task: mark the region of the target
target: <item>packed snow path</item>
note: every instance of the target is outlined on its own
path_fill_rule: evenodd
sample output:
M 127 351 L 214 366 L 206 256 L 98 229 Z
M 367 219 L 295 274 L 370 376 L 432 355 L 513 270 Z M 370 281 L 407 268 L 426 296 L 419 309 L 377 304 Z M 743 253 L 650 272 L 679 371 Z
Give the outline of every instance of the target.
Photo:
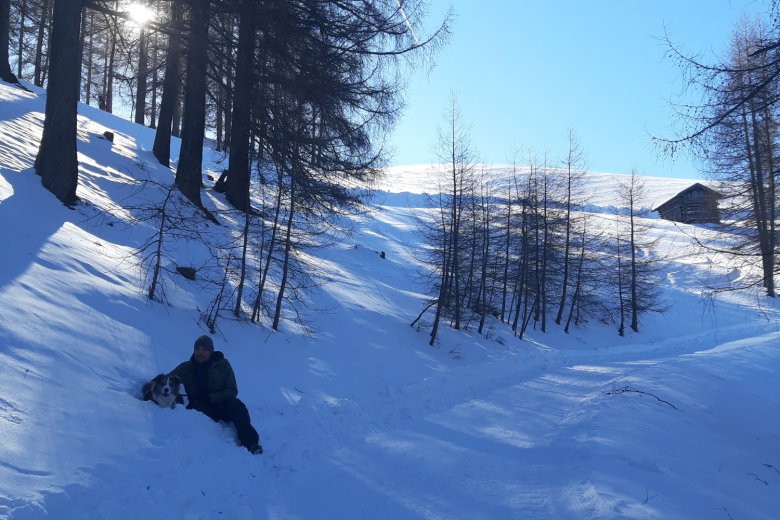
M 230 429 L 191 412 L 152 409 L 153 435 L 145 448 L 119 455 L 108 465 L 87 469 L 90 485 L 70 487 L 48 498 L 44 509 L 55 518 L 126 518 L 131 504 L 134 512 L 189 519 L 226 518 L 479 518 L 728 518 L 773 519 L 765 504 L 778 500 L 774 492 L 780 484 L 776 450 L 780 440 L 774 366 L 780 361 L 777 332 L 726 343 L 704 351 L 672 357 L 562 366 L 524 365 L 520 355 L 509 355 L 479 368 L 466 367 L 381 393 L 340 400 L 327 406 L 302 394 L 296 404 L 282 410 L 252 409 L 254 417 L 262 417 L 268 451 L 261 457 L 251 457 L 235 446 Z M 20 511 L 12 518 L 39 518 L 41 511 Z M 610 393 L 625 386 L 649 393 Z M 719 433 L 706 437 L 697 434 L 703 427 Z

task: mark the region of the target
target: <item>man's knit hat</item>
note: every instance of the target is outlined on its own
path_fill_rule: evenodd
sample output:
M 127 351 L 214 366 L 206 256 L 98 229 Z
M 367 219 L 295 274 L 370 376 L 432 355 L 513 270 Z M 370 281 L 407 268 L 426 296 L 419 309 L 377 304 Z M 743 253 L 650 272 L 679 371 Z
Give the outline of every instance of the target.
M 199 347 L 204 347 L 208 350 L 214 352 L 214 347 L 213 340 L 207 335 L 202 335 L 195 340 L 194 347 L 194 351 Z

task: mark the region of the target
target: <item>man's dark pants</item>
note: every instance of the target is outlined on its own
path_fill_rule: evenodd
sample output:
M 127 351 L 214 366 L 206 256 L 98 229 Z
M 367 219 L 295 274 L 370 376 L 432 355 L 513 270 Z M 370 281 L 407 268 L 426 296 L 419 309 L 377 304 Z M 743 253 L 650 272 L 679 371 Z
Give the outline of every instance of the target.
M 238 438 L 241 444 L 245 447 L 249 448 L 259 444 L 259 436 L 257 432 L 251 424 L 249 413 L 244 403 L 237 398 L 231 398 L 226 400 L 215 403 L 206 403 L 202 401 L 198 401 L 190 402 L 187 407 L 200 411 L 215 421 L 219 421 L 232 422 L 237 432 Z

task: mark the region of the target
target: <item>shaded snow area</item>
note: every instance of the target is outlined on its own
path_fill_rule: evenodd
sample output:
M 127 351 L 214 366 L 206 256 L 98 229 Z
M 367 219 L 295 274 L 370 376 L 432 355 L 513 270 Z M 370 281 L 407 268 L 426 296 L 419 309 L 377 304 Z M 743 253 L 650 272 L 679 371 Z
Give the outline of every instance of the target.
M 484 336 L 443 327 L 436 347 L 427 346 L 430 315 L 419 330 L 409 326 L 427 301 L 414 252 L 420 247 L 413 211 L 425 202 L 425 167 L 390 169 L 367 214 L 355 219 L 353 233 L 311 253 L 322 287 L 307 294 L 311 336 L 302 335 L 289 314 L 275 334 L 267 326 L 223 318 L 214 342 L 230 361 L 266 453 L 255 457 L 237 445 L 232 427 L 180 407 L 166 410 L 139 399 L 142 382 L 188 358 L 195 338 L 207 331 L 197 318 L 213 296 L 199 285 L 165 274 L 168 304 L 150 303 L 143 294 L 147 283 L 132 252 L 154 232 L 152 222 L 131 223 L 134 204 L 154 191 L 137 191 L 140 178 L 171 183 L 172 172 L 157 165 L 150 151 L 154 132 L 80 104 L 79 131 L 80 199 L 75 211 L 64 207 L 42 187 L 32 167 L 42 129 L 43 91 L 28 93 L 0 84 L 0 449 L 0 519 L 314 519 L 337 518 L 396 519 L 776 519 L 780 513 L 780 335 L 777 304 L 755 293 L 727 293 L 713 300 L 700 295 L 704 282 L 743 275 L 729 260 L 697 251 L 688 235 L 695 229 L 646 217 L 669 261 L 661 288 L 667 313 L 643 316 L 640 333 L 619 338 L 614 325 L 594 321 L 568 335 L 553 326 L 550 332 L 531 331 L 521 342 L 504 324 L 490 320 Z M 616 176 L 593 174 L 588 181 L 599 197 L 589 209 L 606 220 L 615 202 L 607 197 Z M 661 201 L 688 182 L 649 178 L 648 190 Z M 205 189 L 203 202 L 214 211 L 224 207 L 222 196 Z M 219 173 L 223 158 L 207 150 L 206 173 Z M 116 133 L 113 145 L 98 137 L 107 129 Z M 186 262 L 192 254 L 183 243 L 178 252 Z

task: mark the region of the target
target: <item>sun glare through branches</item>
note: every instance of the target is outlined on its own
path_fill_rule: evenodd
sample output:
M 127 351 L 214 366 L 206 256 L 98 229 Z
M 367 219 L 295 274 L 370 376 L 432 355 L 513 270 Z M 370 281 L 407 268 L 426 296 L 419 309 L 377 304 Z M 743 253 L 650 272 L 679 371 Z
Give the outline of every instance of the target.
M 152 10 L 145 5 L 137 3 L 134 3 L 127 6 L 126 11 L 133 22 L 140 26 L 144 25 L 152 19 L 154 14 Z

